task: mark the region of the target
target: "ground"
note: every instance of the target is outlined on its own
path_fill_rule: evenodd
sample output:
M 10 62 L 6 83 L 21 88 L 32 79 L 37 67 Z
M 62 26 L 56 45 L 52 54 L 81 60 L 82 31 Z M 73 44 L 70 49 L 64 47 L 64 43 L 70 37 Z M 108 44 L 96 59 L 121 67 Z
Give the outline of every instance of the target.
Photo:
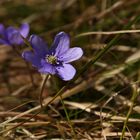
M 43 0 L 38 1 L 30 0 L 21 1 L 19 0 L 0 0 L 0 22 L 6 27 L 10 26 L 19 27 L 23 23 L 29 23 L 30 27 L 30 34 L 36 34 L 41 37 L 51 46 L 55 35 L 60 31 L 64 31 L 69 34 L 71 41 L 71 47 L 77 46 L 82 48 L 84 52 L 82 58 L 71 64 L 76 68 L 77 72 L 75 78 L 69 82 L 65 82 L 55 75 L 48 79 L 44 87 L 42 96 L 43 100 L 43 107 L 41 107 L 39 98 L 40 94 L 40 89 L 43 77 L 31 64 L 23 60 L 21 53 L 25 50 L 29 49 L 27 45 L 19 46 L 15 46 L 17 51 L 13 47 L 2 44 L 0 46 L 0 122 L 0 140 L 38 140 L 65 139 L 106 140 L 135 140 L 140 140 L 140 97 L 139 93 L 140 89 L 140 52 L 139 48 L 140 42 L 140 13 L 140 7 L 139 0 L 127 1 L 129 0 L 68 0 L 53 0 L 49 1 Z

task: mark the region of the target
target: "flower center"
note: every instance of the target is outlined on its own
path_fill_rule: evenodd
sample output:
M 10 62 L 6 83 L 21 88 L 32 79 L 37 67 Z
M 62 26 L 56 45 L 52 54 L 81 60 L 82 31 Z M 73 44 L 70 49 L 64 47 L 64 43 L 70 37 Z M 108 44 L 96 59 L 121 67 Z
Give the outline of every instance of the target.
M 57 64 L 57 57 L 56 57 L 52 55 L 47 55 L 46 57 L 46 61 L 51 64 Z

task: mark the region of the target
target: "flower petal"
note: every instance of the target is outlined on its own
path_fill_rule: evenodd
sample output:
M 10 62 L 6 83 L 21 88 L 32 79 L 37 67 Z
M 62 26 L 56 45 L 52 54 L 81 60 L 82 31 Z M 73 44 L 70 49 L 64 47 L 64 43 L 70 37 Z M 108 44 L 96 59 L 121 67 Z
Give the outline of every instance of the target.
M 0 24 L 0 35 L 4 36 L 5 32 L 5 28 L 3 24 Z
M 69 64 L 63 64 L 63 66 L 58 66 L 56 67 L 57 73 L 62 80 L 66 81 L 71 80 L 74 76 L 76 72 L 75 68 L 71 65 Z
M 59 59 L 61 59 L 59 60 L 65 62 L 63 63 L 68 63 L 76 60 L 80 58 L 83 54 L 83 50 L 82 49 L 78 47 L 73 47 L 75 48 L 70 48 L 65 54 L 61 55 Z
M 46 62 L 46 61 L 42 59 L 41 62 L 42 66 L 39 70 L 40 73 L 45 74 L 52 74 L 52 75 L 56 73 L 56 70 L 54 66 Z
M 48 47 L 46 43 L 42 40 L 43 39 L 36 35 L 31 35 L 30 39 L 29 40 L 31 44 L 31 45 L 33 48 L 36 54 L 43 58 L 44 56 L 45 58 L 45 56 L 48 51 Z
M 23 43 L 23 39 L 22 39 L 20 34 L 17 30 L 17 32 L 13 32 L 9 38 L 9 42 L 12 44 L 21 45 Z
M 58 56 L 64 53 L 69 49 L 70 43 L 69 37 L 68 34 L 64 33 L 65 32 L 62 32 L 58 33 L 55 37 L 55 38 L 51 48 L 51 51 L 55 53 L 56 56 Z
M 28 36 L 29 32 L 30 29 L 29 24 L 25 23 L 23 24 L 22 24 L 19 30 L 20 34 L 25 38 Z
M 3 39 L 0 38 L 0 44 L 10 45 L 9 44 L 9 43 Z
M 41 59 L 35 55 L 34 56 L 33 52 L 29 51 L 26 51 L 22 53 L 22 57 L 27 61 L 31 62 L 33 66 L 37 67 L 38 68 L 42 67 L 41 66 Z
M 14 45 L 12 44 L 19 45 L 22 43 L 23 43 L 23 39 L 21 37 L 20 32 L 13 27 L 8 27 L 6 30 L 7 39 L 10 43 L 10 44 Z

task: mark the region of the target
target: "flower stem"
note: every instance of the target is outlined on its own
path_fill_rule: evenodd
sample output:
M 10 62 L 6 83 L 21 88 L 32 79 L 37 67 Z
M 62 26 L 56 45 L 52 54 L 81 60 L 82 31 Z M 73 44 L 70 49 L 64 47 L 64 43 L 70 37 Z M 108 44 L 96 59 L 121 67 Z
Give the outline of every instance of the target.
M 40 104 L 42 109 L 43 109 L 43 98 L 42 97 L 45 86 L 46 83 L 50 76 L 49 74 L 47 75 L 45 75 L 45 78 L 44 76 L 40 87 L 41 91 L 40 89 L 39 100 Z
M 21 35 L 21 37 L 26 45 L 32 50 L 32 46 L 31 46 L 29 41 Z

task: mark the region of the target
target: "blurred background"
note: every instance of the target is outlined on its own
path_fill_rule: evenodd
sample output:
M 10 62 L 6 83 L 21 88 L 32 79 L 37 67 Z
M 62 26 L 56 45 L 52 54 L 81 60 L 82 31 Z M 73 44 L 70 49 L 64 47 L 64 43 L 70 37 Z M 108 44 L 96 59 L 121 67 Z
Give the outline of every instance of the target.
M 20 27 L 22 23 L 29 23 L 30 27 L 30 34 L 36 34 L 42 37 L 50 46 L 56 34 L 61 31 L 67 32 L 71 38 L 71 47 L 78 46 L 84 50 L 84 56 L 78 61 L 73 63 L 77 70 L 78 71 L 92 58 L 98 54 L 113 38 L 118 33 L 115 31 L 122 31 L 123 34 L 118 42 L 99 60 L 93 65 L 86 68 L 86 71 L 74 82 L 67 88 L 70 92 L 64 102 L 73 125 L 77 139 L 82 139 L 82 138 L 91 140 L 94 138 L 99 139 L 103 139 L 107 138 L 109 140 L 119 139 L 127 113 L 133 102 L 135 107 L 131 110 L 131 119 L 127 126 L 126 138 L 135 139 L 140 129 L 139 125 L 140 121 L 140 105 L 139 107 L 140 98 L 139 93 L 132 102 L 131 98 L 134 92 L 138 93 L 139 87 L 140 73 L 140 52 L 139 48 L 140 44 L 140 33 L 134 31 L 140 29 L 140 21 L 131 26 L 130 30 L 134 30 L 130 33 L 122 29 L 140 13 L 140 0 L 58 0 L 0 0 L 0 23 L 4 24 L 6 27 L 11 26 Z M 28 69 L 22 58 L 21 58 L 15 53 L 11 47 L 4 45 L 0 45 L 0 120 L 1 122 L 21 112 L 32 108 L 39 104 L 38 100 L 39 88 L 42 78 L 35 68 L 34 68 L 29 64 Z M 50 123 L 49 125 L 37 126 L 23 129 L 27 130 L 37 139 L 58 138 L 73 138 L 73 134 L 69 123 L 61 123 L 61 121 L 67 120 L 64 109 L 60 101 L 48 107 L 48 111 L 44 111 L 41 115 L 46 115 L 50 117 L 43 120 L 43 116 L 36 121 L 46 121 Z M 47 83 L 43 94 L 43 98 L 47 98 L 56 94 L 66 83 L 58 78 L 53 76 Z M 31 138 L 22 128 L 20 131 L 15 130 L 10 131 L 10 134 L 2 135 L 8 139 Z M 12 109 L 26 102 L 30 102 L 29 103 L 11 111 L 12 113 L 7 114 L 7 111 Z M 33 74 L 33 78 L 36 85 L 32 86 L 29 73 Z M 20 122 L 20 119 L 13 122 Z

